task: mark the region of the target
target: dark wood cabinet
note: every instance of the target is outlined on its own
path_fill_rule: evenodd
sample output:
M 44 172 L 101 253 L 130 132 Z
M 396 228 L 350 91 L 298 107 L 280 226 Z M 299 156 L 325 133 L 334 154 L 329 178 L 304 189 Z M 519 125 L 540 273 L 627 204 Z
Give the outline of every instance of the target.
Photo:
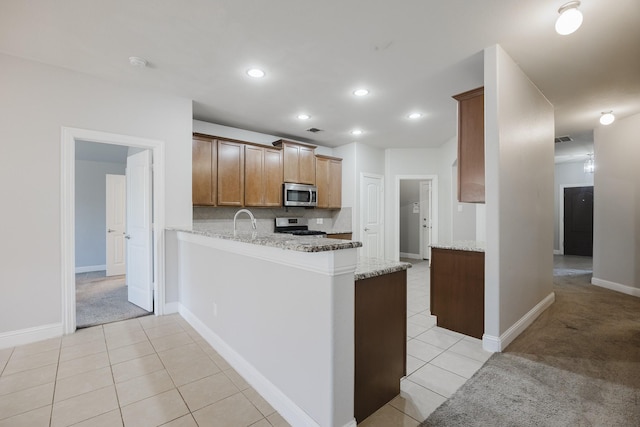
M 327 238 L 337 239 L 346 240 L 352 240 L 352 233 L 329 233 L 328 235 L 327 233 Z
M 472 203 L 485 203 L 485 176 L 484 135 L 484 88 L 481 87 L 452 97 L 458 101 L 458 201 Z
M 341 207 L 342 173 L 342 159 L 328 156 L 316 155 L 316 185 L 318 189 L 318 208 L 331 208 L 336 209 Z
M 217 142 L 215 138 L 197 135 L 194 135 L 192 141 L 192 202 L 194 206 L 216 206 L 217 202 Z
M 268 207 L 279 207 L 282 203 L 282 157 L 281 150 L 271 148 L 252 145 L 245 145 L 245 206 Z
M 290 141 L 280 140 L 273 143 L 274 146 L 281 147 L 283 151 L 283 181 L 289 183 L 311 184 L 314 185 L 316 181 L 315 146 Z
M 218 198 L 217 202 L 218 206 L 244 206 L 244 144 L 223 140 L 218 140 Z
M 400 379 L 406 375 L 406 305 L 407 301 L 406 278 L 406 270 L 356 281 L 355 286 L 355 372 L 354 409 L 356 421 L 360 422 L 387 403 L 400 393 Z
M 430 282 L 431 292 L 430 300 L 431 304 L 431 314 L 436 316 L 438 326 L 480 339 L 484 332 L 484 252 L 431 248 Z

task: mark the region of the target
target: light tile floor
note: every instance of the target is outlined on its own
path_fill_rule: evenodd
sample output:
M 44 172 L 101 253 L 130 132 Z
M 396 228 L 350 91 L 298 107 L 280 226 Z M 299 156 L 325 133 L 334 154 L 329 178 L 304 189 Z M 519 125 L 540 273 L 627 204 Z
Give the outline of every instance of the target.
M 0 427 L 77 426 L 170 426 L 174 427 L 201 426 L 287 426 L 286 421 L 253 389 L 179 315 L 158 317 L 150 316 L 80 330 L 72 335 L 0 351 Z M 482 350 L 480 341 L 435 326 L 435 319 L 429 312 L 428 262 L 418 262 L 408 271 L 407 376 L 401 383 L 401 394 L 360 424 L 364 426 L 416 426 L 461 386 L 491 355 Z

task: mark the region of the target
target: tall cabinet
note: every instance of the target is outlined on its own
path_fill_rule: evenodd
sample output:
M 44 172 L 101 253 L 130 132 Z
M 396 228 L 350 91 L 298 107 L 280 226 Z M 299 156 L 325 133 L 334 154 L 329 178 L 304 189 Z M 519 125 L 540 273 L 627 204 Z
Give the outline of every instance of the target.
M 316 155 L 316 185 L 318 189 L 318 208 L 341 208 L 342 181 L 341 179 L 342 171 L 342 159 L 328 156 Z
M 458 202 L 485 203 L 485 167 L 484 144 L 484 88 L 482 87 L 453 96 L 458 102 Z
M 196 206 L 217 206 L 217 141 L 215 138 L 201 135 L 194 135 L 192 141 L 192 203 Z

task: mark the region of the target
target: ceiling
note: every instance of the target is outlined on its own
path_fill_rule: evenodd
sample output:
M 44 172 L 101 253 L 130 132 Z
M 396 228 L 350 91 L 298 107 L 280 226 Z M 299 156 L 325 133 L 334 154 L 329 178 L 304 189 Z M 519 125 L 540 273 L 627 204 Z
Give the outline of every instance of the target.
M 129 147 L 120 145 L 99 143 L 86 141 L 77 141 L 75 145 L 75 158 L 78 160 L 115 163 L 126 165 L 126 163 Z
M 400 2 L 377 0 L 324 1 L 288 0 L 189 0 L 185 1 L 131 0 L 90 1 L 82 0 L 3 0 L 0 4 L 0 52 L 66 68 L 124 84 L 193 99 L 193 118 L 332 147 L 357 141 L 383 148 L 436 147 L 456 135 L 456 103 L 450 96 L 483 85 L 483 48 L 499 43 L 556 107 L 556 135 L 590 135 L 602 111 L 613 110 L 618 118 L 640 113 L 640 0 L 583 0 L 580 8 L 584 15 L 584 25 L 573 35 L 561 36 L 553 31 L 558 9 L 565 0 L 404 0 Z M 254 65 L 266 70 L 266 76 L 259 80 L 248 77 L 245 72 Z M 128 57 L 141 56 L 150 62 L 147 68 L 131 67 Z M 351 93 L 362 86 L 371 90 L 369 95 L 358 99 Z M 414 121 L 406 117 L 413 110 L 425 115 Z M 312 117 L 303 122 L 295 117 L 303 111 Z M 356 127 L 365 132 L 356 138 L 349 132 Z M 312 127 L 323 130 L 317 133 L 305 131 Z

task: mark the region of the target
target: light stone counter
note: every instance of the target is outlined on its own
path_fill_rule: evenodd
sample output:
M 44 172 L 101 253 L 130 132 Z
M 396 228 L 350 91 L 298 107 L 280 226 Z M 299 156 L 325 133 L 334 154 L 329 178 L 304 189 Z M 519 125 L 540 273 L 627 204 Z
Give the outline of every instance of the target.
M 362 257 L 358 259 L 358 261 L 354 277 L 356 281 L 388 274 L 408 269 L 412 266 L 410 263 L 385 260 Z
M 471 241 L 456 241 L 449 244 L 436 244 L 430 246 L 433 248 L 464 251 L 479 252 L 485 252 L 485 242 Z
M 244 230 L 235 232 L 231 231 L 223 231 L 200 226 L 194 224 L 194 229 L 168 229 L 174 231 L 179 231 L 219 239 L 230 240 L 264 246 L 276 247 L 282 249 L 303 252 L 318 252 L 357 248 L 362 246 L 361 242 L 345 240 L 332 239 L 328 239 L 322 236 L 294 236 L 289 234 L 279 233 L 275 233 L 253 232 Z

